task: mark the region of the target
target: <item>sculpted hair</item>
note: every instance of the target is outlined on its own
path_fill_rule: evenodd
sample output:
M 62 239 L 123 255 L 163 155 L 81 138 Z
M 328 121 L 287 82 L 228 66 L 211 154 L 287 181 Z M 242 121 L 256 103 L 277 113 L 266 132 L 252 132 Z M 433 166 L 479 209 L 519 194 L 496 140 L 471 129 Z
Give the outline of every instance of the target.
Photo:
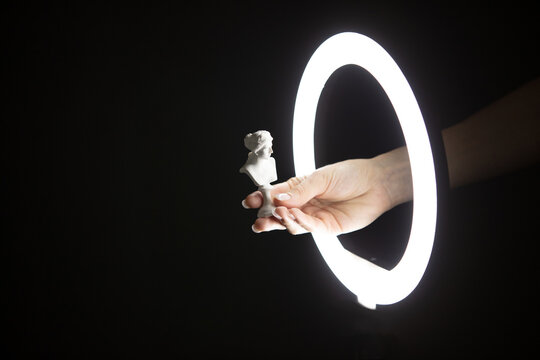
M 258 131 L 254 133 L 248 133 L 244 139 L 244 143 L 246 147 L 252 152 L 256 154 L 262 149 L 272 146 L 272 141 L 273 139 L 268 131 L 262 130 Z

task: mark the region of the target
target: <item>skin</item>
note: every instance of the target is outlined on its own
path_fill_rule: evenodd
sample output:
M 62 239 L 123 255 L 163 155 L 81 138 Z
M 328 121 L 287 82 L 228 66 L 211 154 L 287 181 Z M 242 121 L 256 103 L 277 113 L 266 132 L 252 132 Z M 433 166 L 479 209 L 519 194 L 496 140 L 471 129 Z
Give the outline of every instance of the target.
M 397 205 L 412 200 L 412 181 L 407 151 L 404 146 L 373 158 L 348 160 L 323 167 L 304 178 L 292 178 L 285 182 L 275 185 L 272 191 L 276 208 L 273 217 L 258 218 L 252 226 L 254 232 L 277 230 L 286 230 L 292 234 L 299 234 L 307 232 L 325 232 L 338 235 L 364 228 L 385 212 Z M 461 122 L 444 130 L 442 134 L 447 160 L 451 187 L 457 187 L 503 174 L 532 164 L 540 160 L 540 79 L 536 79 L 504 97 Z M 262 194 L 257 191 L 247 196 L 242 203 L 245 208 L 258 209 L 262 204 Z
M 409 200 L 412 196 L 412 187 L 407 153 L 405 148 L 400 148 L 372 159 L 357 159 L 340 162 L 320 168 L 308 177 L 300 178 L 294 177 L 283 183 L 275 185 L 271 192 L 277 207 L 272 218 L 258 218 L 253 226 L 255 232 L 286 229 L 292 234 L 297 234 L 315 231 L 337 234 L 350 232 L 367 226 L 383 213 L 398 204 Z M 258 190 L 245 198 L 244 205 L 248 208 L 259 208 L 262 204 L 262 194 Z M 279 194 L 287 194 L 291 199 L 283 200 L 283 195 L 276 198 Z M 351 177 L 359 181 L 350 181 Z
M 442 134 L 447 158 L 451 187 L 456 187 L 491 178 L 531 165 L 540 160 L 540 77 L 526 84 L 457 124 L 444 130 Z

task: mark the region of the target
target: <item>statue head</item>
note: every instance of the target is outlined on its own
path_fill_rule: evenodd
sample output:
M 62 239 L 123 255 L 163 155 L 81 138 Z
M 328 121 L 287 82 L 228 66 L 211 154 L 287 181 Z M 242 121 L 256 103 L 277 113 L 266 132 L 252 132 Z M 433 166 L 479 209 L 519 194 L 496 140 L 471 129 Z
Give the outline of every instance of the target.
M 268 131 L 263 130 L 259 130 L 259 131 L 252 133 L 247 134 L 244 139 L 244 143 L 247 148 L 258 157 L 267 158 L 272 154 L 272 141 L 273 139 Z

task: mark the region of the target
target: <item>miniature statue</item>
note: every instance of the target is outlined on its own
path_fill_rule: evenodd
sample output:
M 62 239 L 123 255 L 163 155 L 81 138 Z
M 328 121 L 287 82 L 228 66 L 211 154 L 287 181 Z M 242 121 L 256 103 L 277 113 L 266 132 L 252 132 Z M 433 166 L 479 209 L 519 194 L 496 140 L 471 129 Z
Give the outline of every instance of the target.
M 277 176 L 275 159 L 271 157 L 272 152 L 272 138 L 269 131 L 261 130 L 254 133 L 250 133 L 245 136 L 244 141 L 245 146 L 250 150 L 246 163 L 240 169 L 240 173 L 246 173 L 263 194 L 263 204 L 259 210 L 257 215 L 259 218 L 272 216 L 272 212 L 275 208 L 270 193 L 272 186 L 270 183 L 277 180 Z

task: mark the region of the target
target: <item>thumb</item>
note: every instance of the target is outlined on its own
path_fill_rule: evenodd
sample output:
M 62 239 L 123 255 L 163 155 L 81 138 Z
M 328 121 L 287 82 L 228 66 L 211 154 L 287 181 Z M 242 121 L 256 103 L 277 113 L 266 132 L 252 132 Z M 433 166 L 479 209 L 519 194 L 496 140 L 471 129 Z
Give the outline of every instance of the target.
M 324 172 L 316 171 L 307 177 L 296 177 L 292 178 L 287 181 L 290 187 L 289 192 L 277 194 L 274 199 L 275 206 L 284 206 L 288 208 L 296 208 L 300 207 L 312 199 L 322 194 L 327 190 L 328 180 Z

